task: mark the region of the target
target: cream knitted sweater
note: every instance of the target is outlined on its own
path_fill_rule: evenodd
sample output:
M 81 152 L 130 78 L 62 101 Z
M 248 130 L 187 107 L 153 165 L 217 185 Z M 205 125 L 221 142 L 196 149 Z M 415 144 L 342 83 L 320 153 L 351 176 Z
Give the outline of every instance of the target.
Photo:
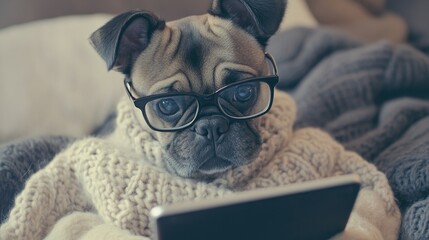
M 360 175 L 363 185 L 346 231 L 341 239 L 396 239 L 400 221 L 400 214 L 385 176 L 373 166 L 354 153 L 345 151 L 343 147 L 322 131 L 310 128 L 293 131 L 292 127 L 296 112 L 294 103 L 288 95 L 277 91 L 275 101 L 270 112 L 257 120 L 263 142 L 258 158 L 248 165 L 233 169 L 209 183 L 186 179 L 171 175 L 163 170 L 163 151 L 158 142 L 140 126 L 131 104 L 126 98 L 118 106 L 117 130 L 110 139 L 90 138 L 77 142 L 61 153 L 45 168 L 32 177 L 18 198 L 8 220 L 0 229 L 0 239 L 147 239 L 151 237 L 148 215 L 151 208 L 160 205 L 218 197 L 235 192 L 307 181 L 337 175 L 353 173 Z

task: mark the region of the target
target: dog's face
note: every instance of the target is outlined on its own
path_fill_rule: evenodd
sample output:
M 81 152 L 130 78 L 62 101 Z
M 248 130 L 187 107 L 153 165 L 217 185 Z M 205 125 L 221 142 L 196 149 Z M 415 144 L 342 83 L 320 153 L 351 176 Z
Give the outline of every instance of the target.
M 213 2 L 208 14 L 190 17 L 165 23 L 149 12 L 143 11 L 133 11 L 119 15 L 93 34 L 91 38 L 94 47 L 106 61 L 109 68 L 114 68 L 122 72 L 131 80 L 135 94 L 140 97 L 166 93 L 184 93 L 210 94 L 227 85 L 243 79 L 262 76 L 269 71 L 264 52 L 265 43 L 276 32 L 283 17 L 286 2 L 282 0 L 218 0 Z M 142 116 L 140 125 L 149 131 L 162 145 L 167 156 L 166 163 L 169 171 L 183 177 L 200 178 L 211 178 L 233 167 L 249 163 L 257 156 L 261 143 L 257 126 L 258 119 L 238 121 L 225 117 L 217 106 L 208 106 L 200 109 L 200 115 L 194 124 L 187 128 L 173 132 L 162 132 L 151 130 Z M 149 119 L 154 122 L 161 124 L 168 116 L 154 113 Z M 168 110 L 180 107 L 178 103 L 165 101 L 161 107 Z M 141 110 L 135 108 L 136 114 L 141 115 Z M 263 98 L 267 96 L 257 96 Z

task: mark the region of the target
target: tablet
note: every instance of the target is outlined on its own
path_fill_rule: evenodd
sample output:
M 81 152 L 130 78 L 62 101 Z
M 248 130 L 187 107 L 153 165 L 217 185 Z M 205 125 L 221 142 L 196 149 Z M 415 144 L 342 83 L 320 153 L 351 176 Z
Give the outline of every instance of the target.
M 156 207 L 151 210 L 151 218 L 155 240 L 161 240 L 261 240 L 294 239 L 305 240 L 328 239 L 344 230 L 360 188 L 360 181 L 357 175 L 346 175 L 273 188 L 262 189 L 232 194 L 218 199 L 206 200 L 173 205 Z

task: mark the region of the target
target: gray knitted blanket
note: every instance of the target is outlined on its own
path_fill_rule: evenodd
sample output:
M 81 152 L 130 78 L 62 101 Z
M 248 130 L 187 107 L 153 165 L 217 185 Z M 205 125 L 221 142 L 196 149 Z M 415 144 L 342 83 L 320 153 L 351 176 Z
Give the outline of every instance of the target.
M 401 233 L 401 239 L 429 240 L 429 57 L 408 46 L 394 46 L 385 42 L 365 46 L 347 36 L 329 29 L 317 29 L 297 28 L 280 33 L 272 39 L 268 50 L 277 60 L 279 67 L 281 80 L 279 88 L 289 91 L 297 102 L 298 114 L 297 128 L 305 126 L 315 126 L 326 130 L 349 149 L 356 151 L 369 161 L 375 163 L 388 177 L 395 193 L 404 216 Z M 29 176 L 47 163 L 58 152 L 74 139 L 48 137 L 22 141 L 0 147 L 0 211 L 1 221 L 7 214 L 14 197 L 22 188 L 25 181 Z M 110 118 L 96 133 L 102 135 L 108 133 L 112 127 Z
M 425 240 L 429 239 L 429 57 L 411 47 L 403 45 L 397 46 L 384 42 L 365 46 L 347 36 L 329 29 L 317 29 L 297 28 L 279 34 L 270 42 L 269 50 L 278 61 L 281 79 L 280 88 L 290 92 L 296 100 L 298 108 L 298 119 L 295 127 L 311 126 L 323 128 L 349 149 L 360 153 L 364 158 L 378 166 L 388 177 L 404 216 L 401 232 L 401 239 Z

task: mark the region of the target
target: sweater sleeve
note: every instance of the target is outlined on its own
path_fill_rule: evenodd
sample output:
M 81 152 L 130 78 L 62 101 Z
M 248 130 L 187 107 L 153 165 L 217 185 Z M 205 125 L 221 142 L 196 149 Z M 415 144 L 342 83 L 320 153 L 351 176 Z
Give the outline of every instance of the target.
M 377 170 L 374 165 L 366 161 L 356 153 L 344 149 L 342 145 L 337 142 L 326 133 L 320 130 L 307 128 L 307 129 L 298 131 L 297 135 L 305 133 L 306 137 L 317 145 L 322 149 L 331 152 L 324 155 L 329 155 L 333 158 L 332 167 L 327 176 L 347 174 L 358 174 L 361 180 L 362 186 L 346 229 L 344 235 L 338 239 L 397 239 L 400 222 L 400 213 L 395 201 L 394 196 L 387 179 L 383 173 Z
M 85 139 L 74 144 L 54 159 L 48 166 L 37 173 L 30 179 L 25 188 L 18 198 L 8 220 L 0 229 L 0 240 L 19 239 L 54 239 L 79 240 L 106 239 L 148 240 L 151 235 L 148 216 L 150 209 L 156 205 L 190 201 L 198 199 L 212 198 L 229 194 L 228 190 L 200 182 L 196 182 L 175 177 L 163 171 L 154 169 L 135 160 L 132 156 L 124 155 L 105 141 L 94 139 Z
M 21 193 L 16 199 L 14 208 L 12 209 L 8 219 L 0 228 L 0 240 L 13 239 L 43 239 L 58 219 L 73 211 L 84 211 L 88 209 L 88 203 L 84 198 L 81 193 L 73 170 L 67 162 L 66 154 L 59 154 L 49 165 L 32 176 Z
M 140 236 L 136 236 L 125 230 L 123 230 L 111 224 L 106 224 L 99 215 L 93 213 L 75 212 L 59 220 L 55 225 L 53 229 L 45 239 L 46 240 L 55 240 L 59 239 L 66 240 L 93 240 L 104 239 L 127 240 L 149 240 L 149 238 L 144 237 Z
M 346 174 L 350 174 L 354 173 L 359 175 L 362 182 L 362 186 L 349 221 L 347 228 L 348 229 L 355 231 L 363 226 L 368 226 L 365 228 L 374 228 L 374 231 L 365 231 L 368 232 L 374 232 L 374 235 L 368 239 L 397 239 L 400 225 L 401 214 L 395 202 L 394 196 L 387 179 L 384 174 L 378 171 L 375 166 L 365 161 L 356 153 L 347 151 L 343 151 L 340 156 L 337 163 L 339 168 Z M 378 237 L 378 234 L 375 228 L 379 230 L 380 235 Z

